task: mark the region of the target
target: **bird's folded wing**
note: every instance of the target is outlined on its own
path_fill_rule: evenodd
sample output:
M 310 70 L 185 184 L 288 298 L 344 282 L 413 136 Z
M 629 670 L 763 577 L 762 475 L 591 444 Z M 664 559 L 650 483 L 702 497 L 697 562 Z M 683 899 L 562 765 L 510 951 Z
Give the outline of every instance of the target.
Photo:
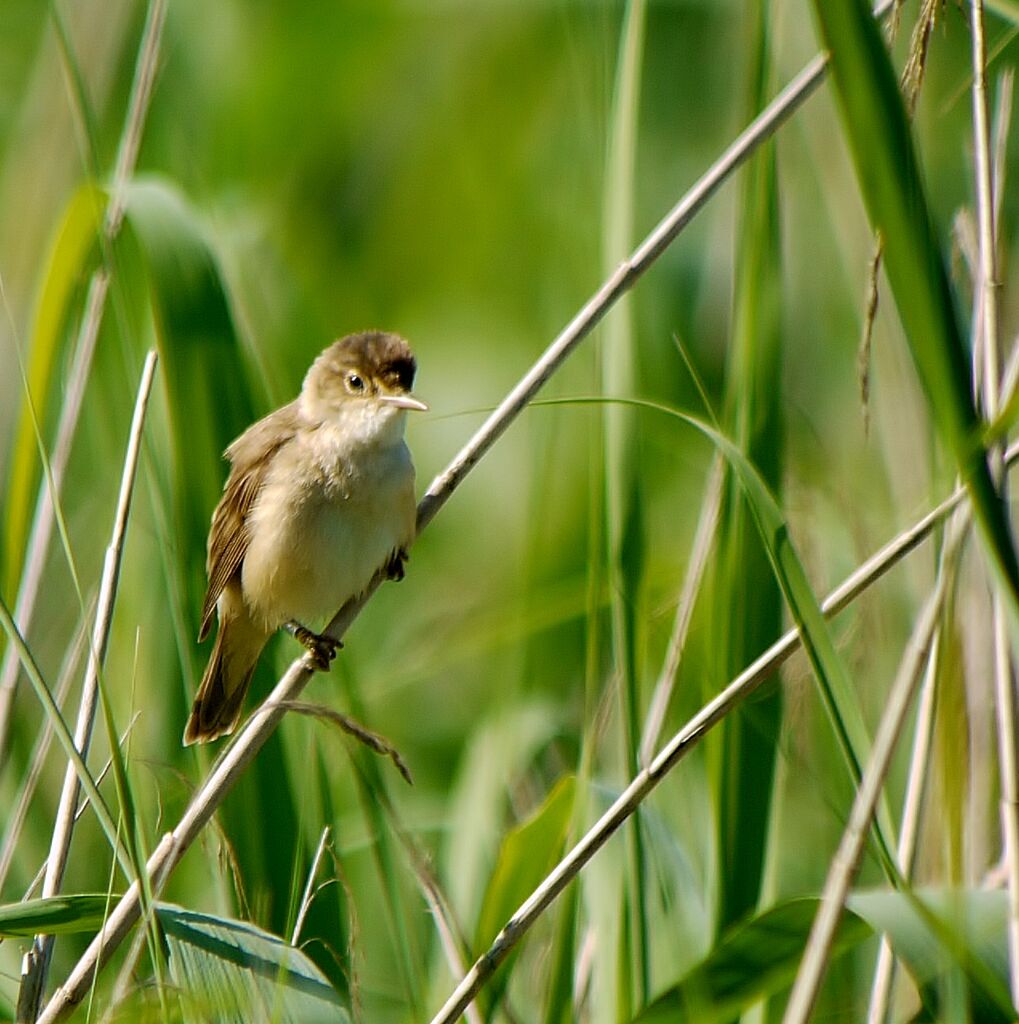
M 240 569 L 250 539 L 249 516 L 264 482 L 274 454 L 295 436 L 299 423 L 298 405 L 294 402 L 275 411 L 253 425 L 227 448 L 226 455 L 232 464 L 222 497 L 213 514 L 208 546 L 207 569 L 209 583 L 203 604 L 198 640 L 202 641 L 208 634 L 218 599 L 225 587 Z

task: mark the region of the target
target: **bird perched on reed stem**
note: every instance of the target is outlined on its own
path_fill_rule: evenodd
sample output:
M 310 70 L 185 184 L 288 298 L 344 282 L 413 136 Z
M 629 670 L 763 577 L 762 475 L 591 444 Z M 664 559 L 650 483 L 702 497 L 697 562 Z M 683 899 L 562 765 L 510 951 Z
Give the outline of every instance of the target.
M 209 741 L 233 731 L 255 667 L 266 641 L 280 626 L 288 629 L 308 650 L 315 668 L 327 671 L 339 643 L 306 625 L 323 619 L 364 590 L 379 568 L 399 580 L 415 530 L 414 467 L 404 437 L 406 412 L 428 408 L 410 393 L 417 364 L 406 341 L 395 334 L 373 331 L 349 335 L 325 348 L 308 371 L 298 398 L 255 423 L 226 449 L 231 468 L 221 500 L 213 513 L 207 556 L 208 587 L 202 612 L 199 641 L 208 636 L 214 609 L 219 616 L 216 640 L 184 733 L 184 745 Z

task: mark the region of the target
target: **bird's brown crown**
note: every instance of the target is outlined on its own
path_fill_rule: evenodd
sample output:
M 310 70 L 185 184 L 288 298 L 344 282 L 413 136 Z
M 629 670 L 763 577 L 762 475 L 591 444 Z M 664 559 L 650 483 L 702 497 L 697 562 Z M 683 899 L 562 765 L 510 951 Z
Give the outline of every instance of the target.
M 395 334 L 379 331 L 366 331 L 347 336 L 335 342 L 324 351 L 316 361 L 316 365 L 324 364 L 334 373 L 353 372 L 368 380 L 373 380 L 388 390 L 409 392 L 413 385 L 416 369 L 416 362 L 408 344 L 403 338 Z

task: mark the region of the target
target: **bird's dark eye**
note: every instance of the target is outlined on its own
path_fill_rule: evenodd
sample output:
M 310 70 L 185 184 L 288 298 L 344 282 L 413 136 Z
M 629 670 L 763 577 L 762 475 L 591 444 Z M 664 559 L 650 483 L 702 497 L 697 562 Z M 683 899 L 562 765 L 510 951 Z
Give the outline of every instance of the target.
M 350 372 L 345 377 L 345 382 L 349 391 L 353 393 L 358 393 L 363 391 L 365 387 L 364 379 L 356 373 Z

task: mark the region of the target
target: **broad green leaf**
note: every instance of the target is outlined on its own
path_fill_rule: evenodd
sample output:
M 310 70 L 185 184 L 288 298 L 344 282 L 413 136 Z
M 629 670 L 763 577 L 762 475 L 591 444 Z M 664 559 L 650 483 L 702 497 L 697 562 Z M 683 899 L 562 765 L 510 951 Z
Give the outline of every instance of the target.
M 1014 620 L 1019 614 L 1019 565 L 1003 504 L 991 479 L 973 399 L 969 362 L 946 266 L 928 204 L 908 121 L 889 56 L 877 25 L 864 0 L 812 0 L 823 43 L 829 51 L 832 78 L 861 191 L 873 228 L 883 240 L 885 269 L 918 373 L 928 396 L 932 421 L 941 433 L 970 492 L 976 518 L 992 563 L 1010 596 Z
M 475 950 L 480 951 L 488 949 L 502 927 L 551 870 L 561 853 L 570 824 L 576 783 L 571 775 L 560 780 L 532 816 L 509 832 L 502 843 L 495 866 L 487 886 L 476 931 Z M 505 963 L 487 987 L 490 1011 L 497 1005 L 505 987 L 508 969 Z
M 236 1024 L 338 1022 L 345 1024 L 351 1019 L 327 978 L 304 953 L 278 937 L 248 923 L 202 914 L 167 904 L 158 905 L 158 918 L 168 940 L 170 976 L 181 993 L 185 1021 L 203 1024 L 211 1019 L 224 1024 Z
M 730 1020 L 755 1003 L 786 988 L 794 979 L 813 920 L 819 906 L 819 900 L 803 898 L 783 903 L 731 929 L 703 960 L 686 973 L 680 981 L 659 996 L 635 1018 L 635 1024 L 665 1024 L 680 1020 L 696 1020 L 700 1024 Z M 838 956 L 871 936 L 871 928 L 858 916 L 849 912 L 843 916 L 836 935 L 832 956 Z
M 47 405 L 53 389 L 53 377 L 59 365 L 70 314 L 70 304 L 93 264 L 97 240 L 106 204 L 106 194 L 93 185 L 85 183 L 76 190 L 67 206 L 44 263 L 25 354 L 28 383 L 40 425 L 47 421 Z M 3 506 L 5 523 L 3 556 L 5 592 L 11 594 L 16 592 L 40 475 L 38 446 L 28 405 L 23 402 L 12 450 Z
M 496 864 L 486 889 L 477 928 L 477 949 L 487 948 L 511 915 L 533 891 L 552 867 L 565 839 L 572 811 L 575 783 L 570 775 L 559 781 L 533 815 L 508 833 L 501 846 Z
M 928 1008 L 937 1016 L 939 984 L 949 972 L 961 966 L 966 982 L 974 1020 L 986 1024 L 1011 1022 L 1017 1018 L 1009 997 L 1007 935 L 1008 896 L 1005 891 L 969 890 L 950 891 L 940 890 L 910 894 L 885 891 L 863 891 L 852 894 L 847 902 L 848 909 L 868 922 L 873 929 L 886 933 L 897 957 L 905 963 Z
M 37 934 L 66 934 L 97 931 L 112 908 L 120 898 L 118 894 L 74 894 L 34 899 L 0 906 L 0 937 L 30 937 Z
M 251 382 L 247 379 L 245 355 L 233 323 L 222 276 L 199 219 L 175 187 L 159 179 L 143 179 L 132 184 L 128 192 L 126 224 L 140 246 L 147 273 L 152 311 L 160 350 L 160 364 L 166 387 L 175 457 L 179 525 L 182 549 L 188 556 L 185 579 L 195 611 L 199 607 L 204 588 L 205 537 L 211 512 L 220 494 L 225 474 L 220 453 L 256 417 Z
M 835 938 L 834 957 L 851 949 L 875 932 L 886 934 L 897 957 L 906 965 L 930 1012 L 938 1016 L 938 984 L 961 964 L 967 984 L 974 1018 L 984 1024 L 1015 1019 L 1007 995 L 1008 958 L 1006 932 L 1007 894 L 1000 891 L 935 891 L 911 895 L 882 889 L 852 893 Z M 763 999 L 786 990 L 796 975 L 813 920 L 821 904 L 815 898 L 787 900 L 732 928 L 705 957 L 636 1016 L 634 1024 L 654 1024 L 690 1019 L 703 1024 L 730 1019 Z
M 1019 4 L 1014 0 L 985 0 L 984 7 L 989 11 L 1011 22 L 1016 25 L 1019 25 Z

